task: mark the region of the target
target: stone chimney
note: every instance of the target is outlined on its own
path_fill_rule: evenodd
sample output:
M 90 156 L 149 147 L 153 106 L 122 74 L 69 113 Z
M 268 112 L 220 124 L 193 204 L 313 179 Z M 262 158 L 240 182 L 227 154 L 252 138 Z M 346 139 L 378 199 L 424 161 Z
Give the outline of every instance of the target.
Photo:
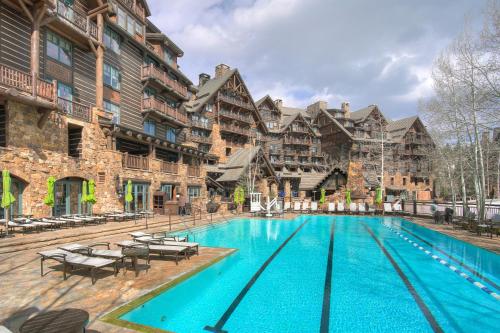
M 283 106 L 283 101 L 280 99 L 276 99 L 274 102 L 277 107 L 280 108 Z
M 228 65 L 224 64 L 220 64 L 215 67 L 215 78 L 219 78 L 225 74 L 225 73 L 231 69 Z
M 345 118 L 350 118 L 350 106 L 349 102 L 342 102 L 341 107 L 341 109 L 344 113 Z
M 204 73 L 200 73 L 199 76 L 199 87 L 202 87 L 205 83 L 209 81 L 211 77 L 210 76 L 209 74 Z
M 318 101 L 308 106 L 306 110 L 309 115 L 313 118 L 318 114 L 320 110 L 326 110 L 328 106 L 327 102 L 325 101 Z

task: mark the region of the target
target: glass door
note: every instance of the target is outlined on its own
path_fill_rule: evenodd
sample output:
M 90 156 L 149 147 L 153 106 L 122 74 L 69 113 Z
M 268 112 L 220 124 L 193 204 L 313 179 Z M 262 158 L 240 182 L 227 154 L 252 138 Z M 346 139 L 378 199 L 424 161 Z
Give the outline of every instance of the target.
M 53 211 L 54 216 L 68 215 L 73 214 L 82 214 L 81 193 L 82 185 L 81 180 L 58 180 L 55 185 L 55 203 Z

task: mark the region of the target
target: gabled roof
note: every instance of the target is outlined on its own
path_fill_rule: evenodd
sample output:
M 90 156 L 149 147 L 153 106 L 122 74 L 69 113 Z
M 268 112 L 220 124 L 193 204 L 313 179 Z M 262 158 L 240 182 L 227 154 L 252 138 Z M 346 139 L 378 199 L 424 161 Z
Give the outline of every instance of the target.
M 313 190 L 319 186 L 322 182 L 329 174 L 330 173 L 303 173 L 301 177 L 299 186 L 299 190 Z
M 317 114 L 316 118 L 323 114 L 333 122 L 337 127 L 343 131 L 345 135 L 346 135 L 350 138 L 353 139 L 353 137 L 352 133 L 347 130 L 344 126 L 327 111 L 322 109 L 319 110 L 321 111 Z
M 415 121 L 419 120 L 418 116 L 410 116 L 412 117 L 403 118 L 398 120 L 392 121 L 389 122 L 386 128 L 388 132 L 389 132 L 392 139 L 395 140 L 402 139 L 415 122 Z
M 296 114 L 299 113 L 305 118 L 311 118 L 311 116 L 307 113 L 305 109 L 289 107 L 280 106 L 282 107 L 279 107 L 280 112 L 281 110 L 282 116 L 291 116 Z
M 369 105 L 369 106 L 356 111 L 350 113 L 350 117 L 353 121 L 357 122 L 359 121 L 363 121 L 376 109 L 378 109 L 376 105 Z
M 273 177 L 277 177 L 276 176 L 275 172 L 270 162 L 260 146 L 255 147 L 245 148 L 240 149 L 230 156 L 228 162 L 224 165 L 220 165 L 219 168 L 223 173 L 217 180 L 219 182 L 235 182 L 239 180 L 243 173 L 247 171 L 247 169 L 252 161 L 260 154 L 264 161 L 264 164 L 267 168 Z
M 297 113 L 295 114 L 290 116 L 286 116 L 282 117 L 282 122 L 280 130 L 282 132 L 284 132 L 293 122 L 295 120 L 298 118 L 301 118 L 306 124 L 312 133 L 313 135 L 317 135 L 317 134 L 311 126 L 311 124 L 305 119 L 301 113 Z
M 265 95 L 265 96 L 261 98 L 257 101 L 256 100 L 255 105 L 259 108 L 263 103 L 267 101 L 269 104 L 273 106 L 273 108 L 281 114 L 281 110 L 277 106 L 273 100 L 269 95 Z

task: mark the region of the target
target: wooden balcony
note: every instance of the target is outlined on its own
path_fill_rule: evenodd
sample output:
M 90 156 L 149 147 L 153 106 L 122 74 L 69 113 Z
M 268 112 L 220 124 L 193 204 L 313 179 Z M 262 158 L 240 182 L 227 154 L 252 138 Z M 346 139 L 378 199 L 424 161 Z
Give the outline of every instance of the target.
M 50 82 L 43 80 L 36 76 L 2 65 L 0 65 L 0 84 L 9 88 L 13 88 L 35 98 L 39 97 L 51 103 L 55 103 L 57 99 L 57 85 L 55 81 Z
M 250 129 L 242 128 L 237 126 L 221 123 L 220 128 L 221 131 L 236 134 L 246 136 L 250 136 Z
M 181 83 L 170 78 L 166 72 L 157 67 L 153 66 L 153 64 L 148 65 L 143 65 L 141 68 L 141 79 L 144 80 L 150 79 L 154 79 L 160 82 L 163 86 L 167 88 L 172 92 L 176 93 L 180 97 L 186 99 L 187 97 L 187 87 L 182 84 Z
M 218 96 L 218 99 L 223 102 L 240 107 L 249 110 L 254 110 L 254 106 L 250 103 L 237 98 L 225 95 L 220 93 Z
M 144 156 L 136 155 L 132 155 L 127 153 L 123 153 L 122 156 L 122 167 L 125 168 L 140 170 L 145 170 L 145 171 L 149 170 L 149 158 Z
M 197 143 L 208 144 L 212 144 L 212 138 L 211 136 L 207 137 L 190 134 L 186 136 L 186 140 L 189 141 L 191 141 Z
M 237 120 L 248 124 L 252 124 L 253 122 L 253 120 L 251 116 L 249 115 L 240 114 L 238 113 L 229 111 L 221 108 L 219 111 L 219 116 L 226 118 L 232 119 L 233 120 Z
M 187 116 L 183 113 L 182 113 L 171 107 L 164 102 L 157 99 L 153 97 L 149 97 L 142 100 L 142 112 L 144 113 L 150 111 L 154 111 L 161 116 L 165 117 L 166 119 L 171 121 L 181 126 L 188 126 L 189 122 Z
M 281 159 L 271 159 L 270 162 L 275 165 L 283 165 L 284 161 Z
M 61 98 L 58 98 L 57 102 L 60 108 L 64 114 L 70 117 L 87 122 L 91 122 L 92 118 L 91 107 L 90 105 L 86 105 L 72 101 Z
M 138 5 L 136 0 L 117 0 L 118 2 L 127 8 L 139 18 L 144 22 L 145 22 L 145 9 Z
M 302 145 L 306 145 L 308 146 L 312 144 L 312 141 L 309 139 L 304 139 L 292 137 L 284 137 L 284 144 Z
M 56 0 L 57 15 L 66 21 L 74 27 L 84 34 L 89 36 L 97 40 L 98 38 L 98 28 L 96 23 L 90 20 L 86 14 L 77 11 L 63 2 L 59 0 Z
M 164 173 L 173 174 L 178 174 L 179 172 L 179 164 L 174 162 L 161 161 L 160 167 L 160 171 Z
M 188 165 L 187 169 L 187 173 L 188 177 L 200 177 L 201 173 L 200 167 L 198 166 L 194 166 Z
M 191 118 L 190 122 L 190 126 L 194 128 L 199 128 L 208 130 L 212 130 L 213 125 L 212 121 L 204 122 L 203 122 L 196 120 L 192 120 Z

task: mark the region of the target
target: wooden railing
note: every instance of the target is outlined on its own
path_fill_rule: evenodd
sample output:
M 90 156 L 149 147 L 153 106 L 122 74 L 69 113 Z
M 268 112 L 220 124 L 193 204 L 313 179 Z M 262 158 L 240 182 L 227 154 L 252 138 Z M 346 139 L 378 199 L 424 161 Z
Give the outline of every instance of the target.
M 127 153 L 123 153 L 122 158 L 122 167 L 126 168 L 142 170 L 149 170 L 149 158 L 147 157 L 142 156 L 138 155 L 131 155 Z
M 166 72 L 157 67 L 153 66 L 153 63 L 148 65 L 143 65 L 141 69 L 142 78 L 143 80 L 149 78 L 154 78 L 158 80 L 178 93 L 185 98 L 187 95 L 187 87 L 182 84 L 181 83 L 170 78 Z M 154 51 L 154 46 L 153 49 Z
M 238 120 L 246 123 L 250 123 L 250 125 L 253 121 L 251 117 L 251 116 L 229 111 L 221 108 L 219 111 L 219 115 L 223 116 L 227 118 Z
M 222 123 L 219 128 L 223 131 L 234 133 L 246 136 L 250 136 L 250 130 L 236 126 Z
M 284 139 L 284 143 L 287 144 L 307 145 L 311 145 L 312 143 L 312 141 L 308 139 L 303 139 L 291 137 L 285 137 Z
M 191 127 L 195 127 L 200 128 L 211 130 L 213 125 L 214 124 L 210 121 L 206 122 L 202 122 L 198 120 L 192 120 L 191 118 L 190 123 Z
M 61 17 L 80 30 L 84 33 L 96 39 L 98 38 L 98 29 L 97 24 L 89 19 L 86 15 L 75 10 L 71 7 L 67 5 L 63 2 L 59 0 L 57 0 L 57 14 Z
M 252 104 L 248 102 L 246 102 L 240 99 L 222 94 L 218 94 L 219 100 L 220 100 L 230 104 L 238 106 L 249 110 L 253 110 L 254 108 Z
M 145 10 L 141 6 L 137 5 L 137 2 L 133 0 L 118 0 L 120 3 L 129 9 L 139 17 L 144 23 L 145 19 Z
M 179 164 L 174 162 L 161 161 L 160 170 L 161 172 L 173 174 L 178 174 L 179 170 Z
M 4 65 L 0 65 L 0 85 L 3 85 L 17 89 L 27 93 L 34 97 L 40 97 L 54 103 L 56 99 L 56 81 L 48 82 L 39 78 L 35 74 L 31 75 Z M 37 82 L 35 87 L 32 82 Z
M 59 106 L 65 114 L 71 117 L 88 122 L 91 122 L 91 106 L 82 104 L 77 102 L 68 100 L 63 98 L 58 98 L 58 102 L 57 102 Z
M 165 102 L 158 100 L 153 97 L 149 97 L 142 100 L 142 105 L 143 111 L 150 109 L 158 112 L 162 114 L 180 122 L 186 125 L 188 124 L 188 119 L 186 115 L 169 106 Z
M 187 175 L 190 177 L 200 177 L 201 172 L 200 171 L 200 167 L 198 166 L 194 166 L 188 165 L 187 170 Z
M 212 137 L 208 136 L 210 137 L 200 136 L 191 134 L 186 136 L 186 139 L 189 141 L 200 143 L 209 144 L 213 143 L 212 142 Z

